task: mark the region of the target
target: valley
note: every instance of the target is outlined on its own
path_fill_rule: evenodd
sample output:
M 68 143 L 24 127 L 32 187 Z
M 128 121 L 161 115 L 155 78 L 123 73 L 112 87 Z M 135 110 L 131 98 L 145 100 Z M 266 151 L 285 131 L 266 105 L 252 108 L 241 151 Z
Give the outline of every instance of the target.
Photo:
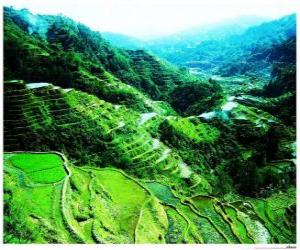
M 219 42 L 204 41 L 196 55 L 180 53 L 181 58 L 169 58 L 163 54 L 163 46 L 153 43 L 151 47 L 162 51 L 154 53 L 138 48 L 119 48 L 103 38 L 101 34 L 64 16 L 36 15 L 25 9 L 20 10 L 5 6 L 4 11 L 4 201 L 4 243 L 101 243 L 126 244 L 130 243 L 227 244 L 269 244 L 280 243 L 291 244 L 296 242 L 296 62 L 294 22 L 293 15 L 274 21 L 268 20 L 242 29 L 244 33 L 222 35 Z M 215 69 L 186 64 L 185 57 L 198 57 L 209 62 Z M 279 31 L 283 34 L 279 40 L 265 39 L 265 43 L 260 43 L 266 27 L 272 31 Z M 220 45 L 225 38 L 231 42 L 228 49 Z M 243 61 L 251 61 L 249 69 L 242 69 Z M 217 55 L 224 59 L 219 63 L 214 60 Z M 240 52 L 233 57 L 228 56 L 234 50 Z M 206 43 L 214 48 L 203 47 Z M 246 37 L 245 43 L 239 43 Z

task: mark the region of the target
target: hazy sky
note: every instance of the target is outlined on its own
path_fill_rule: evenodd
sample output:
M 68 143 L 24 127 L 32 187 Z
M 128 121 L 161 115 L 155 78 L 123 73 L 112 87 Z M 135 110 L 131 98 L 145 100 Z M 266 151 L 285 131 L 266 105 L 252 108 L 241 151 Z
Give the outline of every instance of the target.
M 170 34 L 193 26 L 220 21 L 227 18 L 231 18 L 243 15 L 253 15 L 271 17 L 279 17 L 296 11 L 298 0 L 3 0 L 4 5 L 19 8 L 27 8 L 34 13 L 47 14 L 56 14 L 61 13 L 85 24 L 95 30 L 102 31 L 110 31 L 135 36 L 140 38 L 144 37 Z

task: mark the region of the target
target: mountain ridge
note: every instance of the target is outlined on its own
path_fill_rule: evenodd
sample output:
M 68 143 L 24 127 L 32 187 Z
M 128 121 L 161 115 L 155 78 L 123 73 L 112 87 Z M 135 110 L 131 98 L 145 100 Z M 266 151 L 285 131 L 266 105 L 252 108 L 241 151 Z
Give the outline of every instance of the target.
M 114 47 L 96 32 L 81 24 L 62 16 L 34 16 L 9 8 L 4 8 L 4 242 L 11 243 L 202 243 L 244 243 L 251 244 L 294 243 L 296 239 L 296 148 L 295 117 L 296 81 L 295 38 L 274 47 L 264 47 L 273 67 L 271 77 L 265 77 L 264 84 L 256 78 L 250 78 L 246 75 L 225 77 L 215 76 L 203 77 L 190 74 L 186 68 L 179 68 L 143 50 L 127 50 Z M 259 55 L 253 58 L 253 64 L 260 62 Z M 254 66 L 253 71 L 260 77 L 260 71 Z

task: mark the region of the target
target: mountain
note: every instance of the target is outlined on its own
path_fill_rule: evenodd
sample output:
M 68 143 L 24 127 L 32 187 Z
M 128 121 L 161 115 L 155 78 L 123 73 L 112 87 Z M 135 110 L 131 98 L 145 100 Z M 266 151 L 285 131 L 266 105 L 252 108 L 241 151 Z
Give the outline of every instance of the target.
M 230 19 L 226 19 L 220 22 L 205 25 L 197 26 L 182 31 L 175 34 L 153 40 L 148 41 L 149 46 L 153 45 L 154 49 L 156 46 L 163 49 L 167 49 L 167 46 L 176 47 L 181 47 L 184 43 L 187 47 L 191 48 L 206 40 L 212 40 L 223 39 L 233 35 L 238 35 L 244 32 L 248 28 L 252 26 L 258 25 L 264 22 L 269 20 L 268 18 L 253 16 L 241 16 L 236 18 Z
M 206 79 L 191 75 L 186 69 L 177 67 L 141 49 L 133 50 L 117 48 L 103 38 L 101 34 L 64 16 L 34 15 L 27 10 L 4 9 L 4 236 L 4 242 L 9 243 L 249 243 L 294 243 L 296 239 L 296 210 L 295 85 L 295 38 L 269 48 L 273 67 L 269 82 L 263 87 L 253 81 L 248 88 L 229 87 L 232 80 Z
M 204 36 L 193 34 L 189 37 L 183 36 L 175 42 L 171 42 L 167 39 L 161 43 L 154 43 L 148 48 L 154 53 L 178 65 L 196 69 L 211 74 L 217 74 L 227 76 L 246 74 L 252 75 L 259 71 L 261 75 L 268 77 L 270 73 L 272 61 L 268 57 L 268 51 L 272 46 L 276 46 L 290 38 L 295 36 L 296 32 L 296 17 L 295 14 L 276 20 L 264 22 L 260 24 L 245 26 L 241 29 L 237 24 L 237 33 L 229 26 L 229 32 L 226 28 L 227 26 L 211 30 L 212 35 Z
M 195 77 L 141 50 L 133 52 L 116 48 L 112 46 L 97 32 L 92 31 L 83 25 L 61 16 L 32 16 L 27 10 L 17 11 L 5 8 L 5 30 L 7 34 L 5 38 L 5 52 L 4 60 L 6 66 L 4 72 L 5 79 L 21 78 L 27 81 L 48 81 L 66 88 L 74 87 L 82 89 L 103 98 L 108 98 L 107 93 L 110 85 L 105 83 L 115 79 L 135 87 L 156 100 L 167 101 L 169 94 L 178 86 L 185 83 L 200 84 L 207 88 L 206 96 L 215 91 L 210 84 Z M 129 102 L 139 97 L 124 90 L 115 92 L 114 100 L 121 100 Z M 46 31 L 40 28 L 42 21 L 42 27 L 48 27 Z M 15 36 L 22 36 L 16 41 Z M 49 64 L 54 66 L 49 70 Z M 39 18 L 38 22 L 34 20 L 34 18 Z
M 144 42 L 135 38 L 125 35 L 116 33 L 108 32 L 102 32 L 101 34 L 103 38 L 104 38 L 108 41 L 113 45 L 120 48 L 129 49 L 138 49 L 143 48 L 144 44 Z
M 227 19 L 220 22 L 208 25 L 196 26 L 182 31 L 175 34 L 161 37 L 160 38 L 144 40 L 143 41 L 133 37 L 121 34 L 108 32 L 103 32 L 101 35 L 115 46 L 124 48 L 128 49 L 151 48 L 167 49 L 171 46 L 173 47 L 180 46 L 180 43 L 184 43 L 190 47 L 194 46 L 200 43 L 201 41 L 208 40 L 224 38 L 229 36 L 239 34 L 241 33 L 251 26 L 257 25 L 265 21 L 269 20 L 268 18 L 253 16 L 242 16 L 237 18 L 231 19 Z

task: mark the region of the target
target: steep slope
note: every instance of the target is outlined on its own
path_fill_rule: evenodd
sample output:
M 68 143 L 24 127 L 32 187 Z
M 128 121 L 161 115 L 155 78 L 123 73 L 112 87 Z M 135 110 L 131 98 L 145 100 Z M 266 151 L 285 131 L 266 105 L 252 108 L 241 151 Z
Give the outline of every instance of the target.
M 155 53 L 168 53 L 168 49 L 174 51 L 181 53 L 181 48 L 186 48 L 193 49 L 202 42 L 205 41 L 217 40 L 229 38 L 229 37 L 242 34 L 244 32 L 249 28 L 253 26 L 259 25 L 264 22 L 269 21 L 269 19 L 267 18 L 255 16 L 241 16 L 236 18 L 228 19 L 223 20 L 220 22 L 199 26 L 195 26 L 172 35 L 148 41 L 143 45 L 151 49 Z
M 4 44 L 4 60 L 5 68 L 4 75 L 6 80 L 17 79 L 22 79 L 33 82 L 44 81 L 51 82 L 57 85 L 68 88 L 72 87 L 89 92 L 103 98 L 107 96 L 111 80 L 118 81 L 134 86 L 156 100 L 167 100 L 170 92 L 177 86 L 185 83 L 204 84 L 208 91 L 213 90 L 209 83 L 200 80 L 190 75 L 186 71 L 182 71 L 142 51 L 127 51 L 119 49 L 113 47 L 101 37 L 100 33 L 92 31 L 85 26 L 65 17 L 59 16 L 49 16 L 33 15 L 27 10 L 16 11 L 10 8 L 4 8 L 4 15 L 5 20 L 4 35 L 5 39 Z M 116 97 L 112 99 L 126 99 L 129 103 L 131 99 L 135 99 L 134 93 L 116 91 Z M 51 69 L 48 65 L 55 65 Z M 41 22 L 44 28 L 40 28 Z
M 262 109 L 279 118 L 289 126 L 296 128 L 296 37 L 292 37 L 284 42 L 269 49 L 269 56 L 274 62 L 272 66 L 271 77 L 269 81 L 262 88 L 256 87 L 247 90 L 246 93 L 251 94 L 243 100 L 244 104 Z
M 173 63 L 190 68 L 195 68 L 199 72 L 218 74 L 228 76 L 241 74 L 254 74 L 258 72 L 264 75 L 270 74 L 270 66 L 275 58 L 269 57 L 270 51 L 270 47 L 275 46 L 296 35 L 296 19 L 295 15 L 290 15 L 277 20 L 262 23 L 262 24 L 250 27 L 240 34 L 234 34 L 226 36 L 218 35 L 214 33 L 215 37 L 200 40 L 197 45 L 197 37 L 187 39 L 179 42 L 172 48 L 172 42 L 164 45 L 168 50 L 161 49 L 161 46 L 153 44 L 151 49 L 158 55 Z M 193 40 L 194 45 L 187 45 L 189 40 Z
M 110 42 L 113 46 L 115 46 L 119 48 L 128 49 L 140 49 L 144 47 L 143 44 L 145 44 L 141 41 L 135 38 L 125 35 L 116 33 L 108 32 L 101 32 L 101 34 L 103 37 L 105 39 Z
M 231 100 L 222 106 L 222 111 L 213 111 L 214 116 L 203 114 L 198 117 L 181 118 L 167 115 L 158 108 L 146 113 L 140 113 L 125 106 L 115 105 L 83 92 L 70 89 L 62 89 L 47 83 L 36 83 L 26 84 L 16 81 L 5 83 L 5 91 L 4 142 L 6 151 L 19 150 L 52 150 L 64 152 L 73 160 L 85 164 L 112 164 L 139 178 L 150 180 L 158 180 L 169 185 L 174 185 L 176 192 L 189 194 L 225 192 L 234 188 L 229 184 L 223 183 L 221 178 L 226 172 L 230 181 L 231 177 L 239 189 L 248 191 L 239 175 L 241 171 L 235 172 L 234 169 L 242 168 L 246 170 L 249 163 L 254 166 L 246 171 L 254 175 L 260 174 L 255 171 L 273 160 L 287 159 L 292 158 L 293 148 L 288 147 L 294 139 L 291 131 L 287 128 L 277 135 L 268 133 L 273 129 L 282 127 L 281 122 L 269 115 L 253 108 L 239 107 Z M 250 195 L 254 195 L 265 187 L 266 182 L 257 183 L 257 188 L 252 187 Z M 279 158 L 272 157 L 268 152 L 277 147 L 280 153 L 276 154 Z M 263 142 L 271 139 L 277 139 L 269 147 Z M 288 185 L 294 183 L 293 177 L 284 184 Z M 231 119 L 235 122 L 228 128 L 227 124 Z M 274 184 L 280 188 L 286 188 L 279 183 Z M 153 101 L 154 108 L 158 104 Z M 216 175 L 212 174 L 216 168 Z M 256 179 L 249 179 L 250 183 Z M 180 187 L 175 185 L 181 183 Z
M 258 25 L 269 20 L 268 18 L 256 16 L 241 16 L 236 18 L 230 19 L 226 19 L 216 23 L 193 27 L 174 34 L 165 37 L 161 37 L 154 39 L 142 40 L 129 36 L 121 34 L 108 32 L 103 32 L 102 36 L 116 47 L 130 49 L 134 49 L 149 48 L 155 53 L 161 54 L 162 53 L 168 53 L 168 50 L 174 50 L 184 46 L 191 48 L 202 42 L 206 40 L 223 39 L 233 35 L 237 35 L 242 33 L 248 28 L 255 25 Z
M 277 110 L 278 104 L 282 106 L 295 91 L 294 71 L 290 71 L 289 63 L 294 53 L 292 40 L 285 46 L 279 45 L 272 55 L 284 62 L 274 73 L 272 81 L 263 89 L 254 88 L 246 93 L 237 92 L 231 95 L 233 88 L 227 87 L 224 92 L 213 79 L 207 82 L 191 76 L 186 72 L 166 63 L 142 50 L 128 51 L 114 48 L 97 33 L 65 17 L 33 15 L 25 10 L 5 9 L 5 78 L 10 80 L 4 82 L 4 135 L 5 165 L 5 242 L 113 243 L 295 243 L 295 127 L 284 115 L 285 109 Z M 295 114 L 292 108 L 288 116 Z
M 166 119 L 177 119 L 166 115 L 166 109 L 162 109 L 156 102 L 152 102 L 155 108 L 152 112 L 144 113 L 139 113 L 123 105 L 114 105 L 82 92 L 71 89 L 62 89 L 47 83 L 34 83 L 26 84 L 21 81 L 5 82 L 5 98 L 4 137 L 5 151 L 39 151 L 52 150 L 64 152 L 74 161 L 83 164 L 101 164 L 108 165 L 112 164 L 139 178 L 160 181 L 169 185 L 181 184 L 180 188 L 174 186 L 177 193 L 211 192 L 210 186 L 204 178 L 202 184 L 197 182 L 199 173 L 194 165 L 192 170 L 176 152 L 159 140 L 158 128 L 160 123 Z M 202 125 L 204 130 L 210 131 L 210 127 Z M 195 184 L 193 189 L 189 188 L 190 183 Z

